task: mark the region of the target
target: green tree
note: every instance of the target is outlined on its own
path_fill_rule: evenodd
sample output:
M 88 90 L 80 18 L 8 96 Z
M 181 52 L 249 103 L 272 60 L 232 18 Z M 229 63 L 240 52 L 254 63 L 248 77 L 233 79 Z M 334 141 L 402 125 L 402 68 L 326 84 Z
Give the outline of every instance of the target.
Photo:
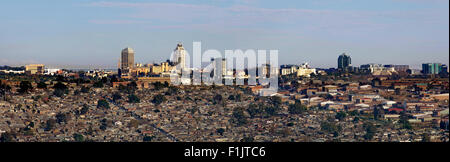
M 64 91 L 68 89 L 68 87 L 64 84 L 61 82 L 57 82 L 53 87 L 54 89 L 63 90 Z
M 260 115 L 262 112 L 257 105 L 253 104 L 250 104 L 248 108 L 247 107 L 247 112 L 248 112 L 251 118 L 253 118 L 258 115 Z
M 93 87 L 98 88 L 103 88 L 104 86 L 103 82 L 102 81 L 98 81 L 94 83 L 93 86 Z
M 153 82 L 154 89 L 156 90 L 160 90 L 165 86 L 160 82 L 155 82 L 154 84 Z
M 235 96 L 234 95 L 230 95 L 228 98 L 228 100 L 235 100 Z
M 403 111 L 400 115 L 399 123 L 403 129 L 412 129 L 412 127 L 408 120 L 409 118 Z
M 272 96 L 271 99 L 273 105 L 278 106 L 282 103 L 281 97 L 277 96 Z
M 76 133 L 72 135 L 74 136 L 73 137 L 75 141 L 76 142 L 83 142 L 84 140 L 84 136 L 80 134 Z
M 306 112 L 306 106 L 303 105 L 299 102 L 297 102 L 294 104 L 289 105 L 289 106 L 288 110 L 290 114 L 302 114 L 305 110 Z
M 47 84 L 45 82 L 41 81 L 37 83 L 37 88 L 44 89 L 48 88 L 47 87 Z
M 121 99 L 122 99 L 122 97 L 120 93 L 116 92 L 117 93 L 114 93 L 112 97 L 114 102 L 116 102 Z
M 424 133 L 423 135 L 422 133 L 422 142 L 431 142 L 431 138 L 429 134 L 428 133 Z
M 55 119 L 49 119 L 48 121 L 47 119 L 45 130 L 48 131 L 52 130 L 56 125 L 56 123 L 57 123 Z
M 239 141 L 241 142 L 254 142 L 254 138 L 252 137 L 242 137 L 244 138 Z
M 21 93 L 26 93 L 30 91 L 33 88 L 30 82 L 28 81 L 21 81 L 19 87 L 20 89 L 17 91 Z
M 140 103 L 140 100 L 136 95 L 132 94 L 128 96 L 128 102 L 131 103 Z
M 14 134 L 7 132 L 0 134 L 1 135 L 0 138 L 0 142 L 13 142 L 15 138 L 14 135 Z
M 217 104 L 222 102 L 223 100 L 223 99 L 222 95 L 218 94 L 213 97 L 214 104 Z
M 68 118 L 68 114 L 60 113 L 59 113 L 55 116 L 56 118 L 56 122 L 60 124 L 63 123 L 61 122 L 67 123 Z
M 158 105 L 166 101 L 166 100 L 165 96 L 164 96 L 160 94 L 159 94 L 155 96 L 154 96 L 153 100 L 151 102 L 155 104 L 156 105 Z
M 341 111 L 339 112 L 335 115 L 335 118 L 339 120 L 343 120 L 347 115 L 345 112 Z
M 90 89 L 90 88 L 86 86 L 82 86 L 80 91 L 83 93 L 89 93 Z
M 242 126 L 247 124 L 248 122 L 247 118 L 245 117 L 244 112 L 242 108 L 237 108 L 233 111 L 232 115 L 232 119 L 231 119 L 233 123 L 234 123 L 238 126 Z
M 150 142 L 156 137 L 154 136 L 145 136 L 143 139 L 144 142 Z
M 109 109 L 110 107 L 108 102 L 104 99 L 100 99 L 99 101 L 98 99 L 97 108 Z
M 370 140 L 373 139 L 374 135 L 376 132 L 376 127 L 371 123 L 366 123 L 362 126 L 365 128 L 366 132 L 366 135 L 365 133 L 364 137 L 366 140 Z
M 86 104 L 85 103 L 82 107 L 82 108 L 79 112 L 79 113 L 77 114 L 82 115 L 86 114 L 89 110 L 89 106 Z
M 56 89 L 53 91 L 53 95 L 59 97 L 60 97 L 64 96 L 65 92 L 65 91 L 60 89 Z
M 218 128 L 217 130 L 216 128 L 216 132 L 220 134 L 222 137 L 223 135 L 223 134 L 225 131 L 226 130 L 222 128 Z
M 0 93 L 2 96 L 4 101 L 7 101 L 7 97 L 6 93 L 10 92 L 11 91 L 11 87 L 9 85 L 5 84 L 3 84 L 0 80 Z

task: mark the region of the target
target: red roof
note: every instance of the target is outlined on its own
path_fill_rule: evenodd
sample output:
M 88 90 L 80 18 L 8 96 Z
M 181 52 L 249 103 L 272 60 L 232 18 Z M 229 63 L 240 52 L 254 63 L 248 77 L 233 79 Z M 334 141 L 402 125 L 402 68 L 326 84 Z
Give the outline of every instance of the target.
M 393 111 L 400 112 L 405 111 L 401 108 L 392 108 L 388 109 L 389 112 Z

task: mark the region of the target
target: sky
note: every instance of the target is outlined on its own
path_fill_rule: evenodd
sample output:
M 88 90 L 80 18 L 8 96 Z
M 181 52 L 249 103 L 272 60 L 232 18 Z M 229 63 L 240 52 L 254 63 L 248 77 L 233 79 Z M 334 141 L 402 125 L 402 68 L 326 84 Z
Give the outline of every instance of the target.
M 116 0 L 112 1 L 90 0 L 4 0 L 0 6 L 0 65 L 19 66 L 32 63 L 42 63 L 51 68 L 116 68 L 122 48 L 130 47 L 135 50 L 135 61 L 141 63 L 157 63 L 168 58 L 178 42 L 182 42 L 188 52 L 192 54 L 192 42 L 202 41 L 202 50 L 215 49 L 219 51 L 241 49 L 262 49 L 279 51 L 279 64 L 300 64 L 307 61 L 312 67 L 321 68 L 337 67 L 337 57 L 344 52 L 351 56 L 354 66 L 370 63 L 393 64 L 406 64 L 419 70 L 422 63 L 435 62 L 449 64 L 449 0 L 270 0 Z

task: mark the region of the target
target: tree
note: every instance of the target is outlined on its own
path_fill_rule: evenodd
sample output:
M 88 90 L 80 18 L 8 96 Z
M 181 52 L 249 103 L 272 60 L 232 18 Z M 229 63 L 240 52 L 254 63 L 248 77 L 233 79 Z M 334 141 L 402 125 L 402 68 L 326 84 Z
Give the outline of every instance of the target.
M 150 142 L 156 137 L 154 136 L 145 136 L 143 139 L 144 142 Z
M 56 89 L 53 91 L 53 95 L 59 97 L 60 97 L 64 96 L 65 92 L 65 91 L 60 89 Z
M 431 138 L 429 134 L 428 133 L 424 133 L 423 135 L 422 133 L 422 142 L 431 142 Z
M 82 108 L 79 112 L 79 113 L 77 114 L 82 115 L 86 114 L 89 110 L 89 106 L 86 104 L 85 103 L 82 107 Z
M 151 102 L 155 104 L 156 105 L 158 105 L 166 101 L 166 100 L 165 96 L 164 96 L 160 94 L 159 94 L 155 96 L 154 96 L 153 100 Z
M 47 87 L 47 84 L 45 82 L 41 81 L 37 83 L 37 88 L 44 89 L 48 88 Z
M 56 125 L 56 120 L 54 119 L 49 119 L 48 121 L 47 119 L 45 130 L 48 131 L 53 129 Z
M 4 132 L 6 133 L 2 133 L 0 137 L 0 142 L 13 142 L 15 137 L 14 136 L 14 135 L 8 132 Z
M 281 98 L 282 97 L 276 96 L 272 96 L 271 99 L 273 105 L 278 106 L 282 103 Z
M 235 100 L 235 96 L 234 95 L 230 95 L 228 98 L 228 100 Z
M 128 102 L 131 103 L 140 103 L 140 100 L 136 95 L 132 94 L 128 96 Z
M 120 93 L 116 92 L 117 93 L 114 93 L 112 97 L 114 102 L 116 102 L 121 99 L 122 99 L 122 97 Z
M 338 133 L 340 132 L 342 128 L 340 126 L 334 125 L 336 124 L 329 122 L 325 121 L 321 123 L 321 130 L 326 132 L 335 134 L 336 137 L 336 134 L 340 134 Z
M 305 110 L 306 112 L 306 106 L 303 105 L 299 102 L 297 102 L 294 104 L 289 105 L 289 106 L 288 110 L 290 114 L 302 114 Z
M 246 116 L 245 118 L 244 112 L 242 108 L 236 108 L 233 112 L 231 121 L 237 125 L 238 126 L 246 125 L 248 122 Z
M 104 86 L 102 81 L 98 81 L 94 83 L 93 86 L 93 87 L 98 88 L 103 88 L 103 86 Z
M 19 86 L 20 90 L 19 88 L 18 92 L 23 93 L 27 93 L 28 91 L 32 90 L 33 87 L 32 86 L 30 82 L 28 81 L 21 81 Z
M 366 140 L 370 140 L 373 139 L 374 135 L 376 132 L 376 127 L 371 123 L 366 123 L 362 126 L 366 129 L 366 135 L 365 133 L 364 137 Z
M 160 82 L 157 82 L 153 83 L 153 85 L 155 90 L 159 90 L 163 88 L 165 86 Z
M 240 102 L 242 99 L 242 95 L 241 94 L 237 94 L 235 98 L 235 102 L 236 101 Z
M 347 115 L 345 112 L 341 111 L 339 112 L 335 115 L 335 118 L 339 120 L 343 120 Z
M 84 140 L 84 136 L 80 134 L 76 133 L 72 135 L 74 136 L 73 137 L 76 142 L 83 142 Z
M 128 84 L 127 85 L 128 88 L 133 91 L 137 89 L 137 83 L 134 81 L 133 81 Z
M 403 111 L 400 115 L 399 123 L 403 129 L 412 129 L 412 127 L 408 120 L 409 118 Z
M 216 128 L 216 132 L 220 134 L 222 136 L 224 135 L 222 134 L 226 131 L 222 128 L 218 128 L 217 130 Z
M 54 86 L 53 88 L 55 89 L 62 90 L 64 91 L 68 89 L 68 87 L 64 84 L 61 82 L 57 82 Z
M 5 102 L 7 100 L 7 96 L 6 93 L 9 92 L 10 92 L 11 88 L 9 85 L 5 84 L 3 84 L 0 80 L 0 93 L 3 97 Z
M 248 112 L 251 118 L 253 118 L 258 115 L 262 113 L 260 109 L 259 109 L 257 105 L 253 104 L 250 104 L 248 108 L 247 107 L 247 112 Z
M 244 138 L 239 141 L 241 142 L 254 142 L 254 138 L 252 137 L 242 137 Z
M 272 106 L 268 106 L 264 108 L 265 112 L 265 115 L 269 117 L 272 116 L 277 115 L 279 110 L 277 107 Z
M 110 107 L 108 102 L 104 99 L 100 99 L 99 101 L 98 99 L 97 108 L 109 109 Z
M 86 86 L 82 86 L 80 91 L 83 93 L 89 93 L 90 89 L 90 88 Z
M 130 127 L 132 127 L 137 128 L 139 125 L 139 121 L 134 119 L 130 121 L 129 126 Z
M 222 102 L 223 98 L 222 95 L 218 94 L 213 97 L 214 104 L 216 104 Z
M 56 118 L 56 122 L 60 124 L 63 122 L 66 123 L 68 118 L 68 114 L 60 113 L 59 113 L 55 116 Z

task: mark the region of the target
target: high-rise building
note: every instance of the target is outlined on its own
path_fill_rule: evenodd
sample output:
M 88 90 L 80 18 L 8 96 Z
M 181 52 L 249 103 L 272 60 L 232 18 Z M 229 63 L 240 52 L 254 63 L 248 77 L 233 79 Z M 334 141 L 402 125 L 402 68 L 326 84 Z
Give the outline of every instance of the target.
M 442 64 L 441 68 L 441 72 L 447 72 L 448 74 L 448 66 L 444 64 Z
M 174 62 L 175 64 L 179 64 L 181 68 L 181 69 L 185 69 L 186 67 L 186 52 L 182 44 L 180 43 L 178 43 L 177 46 L 174 51 L 175 60 Z
M 42 64 L 29 64 L 31 65 L 26 65 L 25 73 L 28 74 L 33 74 L 31 75 L 38 74 L 43 74 L 45 72 L 44 65 Z
M 409 69 L 409 65 L 397 65 L 387 64 L 389 65 L 384 65 L 385 68 L 394 68 L 395 71 L 400 72 L 400 71 L 405 72 Z
M 121 53 L 121 68 L 120 68 L 122 76 L 130 73 L 134 66 L 134 50 L 128 47 L 124 49 L 123 49 Z
M 425 74 L 439 74 L 442 70 L 442 64 L 438 63 L 426 63 L 422 64 L 422 73 Z
M 351 66 L 351 57 L 348 55 L 344 53 L 338 57 L 338 69 L 342 70 L 346 70 L 347 68 Z
M 227 63 L 225 58 L 222 58 L 222 75 L 225 76 L 227 75 Z

